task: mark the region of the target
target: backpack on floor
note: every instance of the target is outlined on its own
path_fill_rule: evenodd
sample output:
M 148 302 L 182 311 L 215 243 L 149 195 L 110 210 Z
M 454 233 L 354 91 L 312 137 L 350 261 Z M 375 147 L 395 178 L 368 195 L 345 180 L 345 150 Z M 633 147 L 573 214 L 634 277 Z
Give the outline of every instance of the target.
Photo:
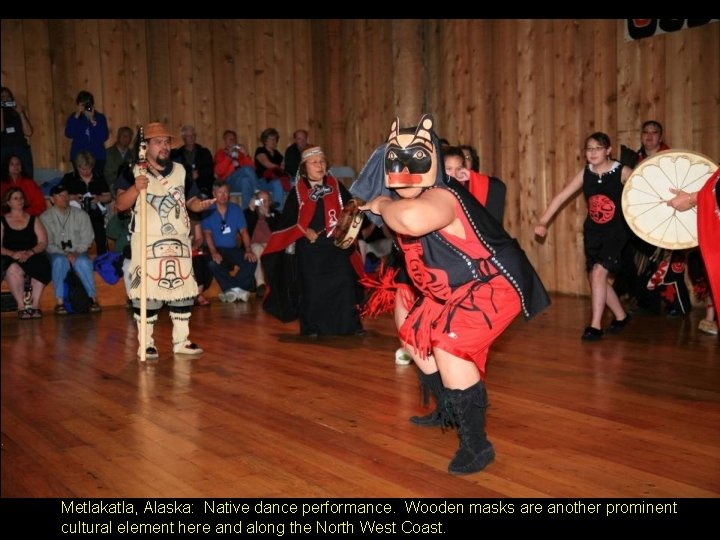
M 64 293 L 63 297 L 65 310 L 69 313 L 88 313 L 92 304 L 92 300 L 88 295 L 77 273 L 71 268 L 68 272 L 64 281 Z

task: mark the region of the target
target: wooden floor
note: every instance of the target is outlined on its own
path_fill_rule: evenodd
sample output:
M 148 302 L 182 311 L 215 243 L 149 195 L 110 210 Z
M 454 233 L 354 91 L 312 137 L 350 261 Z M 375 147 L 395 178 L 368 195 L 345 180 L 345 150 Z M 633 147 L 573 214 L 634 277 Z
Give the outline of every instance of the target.
M 49 313 L 40 321 L 18 321 L 11 313 L 2 316 L 2 497 L 649 497 L 720 497 L 720 348 L 717 338 L 697 332 L 698 309 L 687 320 L 638 315 L 624 333 L 596 343 L 581 343 L 579 336 L 589 313 L 588 299 L 556 296 L 552 307 L 530 323 L 517 320 L 495 345 L 490 354 L 488 431 L 497 453 L 496 461 L 481 473 L 463 477 L 449 476 L 445 469 L 457 446 L 457 432 L 414 427 L 406 419 L 421 412 L 414 368 L 394 365 L 395 336 L 390 318 L 367 321 L 365 337 L 325 338 L 314 342 L 297 337 L 297 323 L 282 324 L 263 313 L 258 302 L 195 308 L 191 336 L 207 350 L 200 358 L 174 357 L 170 352 L 170 321 L 163 311 L 155 332 L 161 355 L 159 362 L 138 365 L 135 326 L 124 308 L 105 309 L 101 314 L 57 317 Z

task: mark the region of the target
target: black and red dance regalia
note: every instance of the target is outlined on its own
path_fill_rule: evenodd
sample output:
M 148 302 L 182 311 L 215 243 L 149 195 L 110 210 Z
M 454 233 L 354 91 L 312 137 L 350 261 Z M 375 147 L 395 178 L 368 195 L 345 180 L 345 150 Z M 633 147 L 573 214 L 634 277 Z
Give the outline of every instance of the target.
M 290 192 L 283 211 L 280 229 L 272 234 L 261 258 L 268 288 L 262 304 L 266 311 L 284 322 L 291 321 L 299 317 L 301 334 L 351 334 L 362 330 L 357 309 L 361 295 L 358 285 L 358 276 L 363 274 L 361 257 L 355 248 L 342 249 L 334 245 L 331 235 L 336 226 L 345 204 L 351 197 L 349 191 L 332 176 L 327 174 L 322 184 L 313 188 L 305 178 L 299 177 L 296 186 Z M 309 227 L 319 233 L 318 239 L 312 244 L 305 238 L 305 232 Z M 288 247 L 294 245 L 294 253 L 288 253 Z
M 437 167 L 435 185 L 427 189 L 446 189 L 456 198 L 456 214 L 465 228 L 465 240 L 437 230 L 418 238 L 396 235 L 396 241 L 404 254 L 406 270 L 414 286 L 421 293 L 399 330 L 400 337 L 426 357 L 437 347 L 476 364 L 483 379 L 489 346 L 521 311 L 528 320 L 550 304 L 550 300 L 539 278 L 517 241 L 510 236 L 493 216 L 471 193 L 455 180 L 447 177 L 442 167 Z M 375 151 L 351 188 L 354 195 L 368 201 L 382 194 L 398 197 L 384 185 L 383 151 L 381 147 Z M 437 163 L 444 162 L 434 132 L 432 137 Z

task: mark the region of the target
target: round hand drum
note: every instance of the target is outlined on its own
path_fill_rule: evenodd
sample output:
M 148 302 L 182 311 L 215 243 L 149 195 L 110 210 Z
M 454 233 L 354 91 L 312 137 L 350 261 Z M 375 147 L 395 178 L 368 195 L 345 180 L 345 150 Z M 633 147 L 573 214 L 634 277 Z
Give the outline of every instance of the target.
M 338 223 L 333 232 L 332 236 L 334 244 L 338 247 L 345 249 L 350 247 L 354 242 L 358 235 L 362 225 L 363 219 L 363 213 L 358 207 L 365 203 L 357 198 L 353 198 L 346 203 L 341 213 Z
M 706 156 L 686 150 L 666 150 L 642 161 L 635 169 L 625 184 L 622 196 L 622 207 L 625 219 L 637 236 L 649 243 L 662 248 L 674 250 L 691 248 L 698 245 L 697 232 L 697 212 L 696 207 L 682 213 L 665 204 L 676 195 L 670 192 L 670 187 L 690 193 L 700 190 L 717 168 L 716 164 Z

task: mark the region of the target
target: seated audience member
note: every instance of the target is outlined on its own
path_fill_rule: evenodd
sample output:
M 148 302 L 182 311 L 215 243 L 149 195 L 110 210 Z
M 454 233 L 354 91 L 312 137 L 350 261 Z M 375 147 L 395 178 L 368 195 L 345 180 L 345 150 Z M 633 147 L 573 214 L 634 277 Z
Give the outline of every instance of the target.
M 229 202 L 229 189 L 225 182 L 217 180 L 213 188 L 213 196 L 216 200 L 215 204 L 210 208 L 202 222 L 202 228 L 211 259 L 209 266 L 222 291 L 219 299 L 224 302 L 248 301 L 253 275 L 255 271 L 257 260 L 251 249 L 251 243 L 242 209 L 237 204 Z M 236 265 L 238 270 L 235 276 L 229 275 Z M 243 247 L 238 247 L 237 240 L 240 235 Z
M 105 230 L 105 217 L 107 213 L 107 206 L 112 200 L 109 186 L 103 177 L 96 172 L 94 157 L 87 151 L 83 150 L 78 153 L 75 162 L 75 170 L 68 173 L 63 177 L 62 184 L 66 187 L 72 205 L 82 209 L 89 215 L 93 230 L 96 246 L 97 255 L 104 254 L 107 250 L 107 244 Z
M 245 216 L 251 241 L 251 248 L 258 262 L 273 231 L 277 230 L 280 217 L 280 213 L 273 202 L 270 193 L 265 190 L 260 190 L 250 202 L 249 206 L 243 211 Z M 265 292 L 265 279 L 261 264 L 258 264 L 255 273 L 256 293 L 258 297 L 263 297 Z
M 198 188 L 205 198 L 209 198 L 212 192 L 212 185 L 215 179 L 213 168 L 214 167 L 213 160 L 210 150 L 196 143 L 197 134 L 193 125 L 184 125 L 181 130 L 181 137 L 184 143 L 182 147 L 172 150 L 170 156 L 171 160 L 177 162 L 185 167 L 188 178 L 191 178 L 196 184 Z
M 125 126 L 118 129 L 116 140 L 114 144 L 106 150 L 106 161 L 104 171 L 104 176 L 110 190 L 113 194 L 115 190 L 114 186 L 121 166 L 132 161 L 133 157 L 133 152 L 130 146 L 132 142 L 133 132 L 130 127 Z
M 260 189 L 252 158 L 248 155 L 245 146 L 237 143 L 237 134 L 231 130 L 226 130 L 223 135 L 224 148 L 218 149 L 214 157 L 214 172 L 218 179 L 226 182 L 233 193 L 241 193 L 243 206 L 247 204 L 253 197 L 256 190 Z
M 18 318 L 23 319 L 42 318 L 42 313 L 39 307 L 40 298 L 45 287 L 49 282 L 51 277 L 49 260 L 44 252 L 47 246 L 47 235 L 40 219 L 27 213 L 24 195 L 20 188 L 12 187 L 5 192 L 3 199 L 3 215 L 1 219 L 2 275 L 7 282 L 11 293 L 17 304 Z M 31 305 L 25 308 L 25 279 L 29 277 L 31 288 Z
M 308 131 L 303 129 L 297 129 L 293 135 L 294 143 L 288 146 L 285 153 L 285 170 L 292 180 L 295 178 L 300 164 L 302 151 L 309 146 L 308 139 Z
M 64 298 L 64 280 L 71 267 L 75 270 L 88 295 L 92 299 L 91 312 L 99 312 L 101 309 L 97 301 L 92 261 L 88 258 L 87 251 L 93 240 L 93 229 L 88 215 L 80 209 L 70 206 L 67 188 L 61 184 L 51 188 L 51 197 L 53 206 L 41 215 L 40 219 L 47 232 L 48 242 L 47 251 L 50 256 L 53 286 L 56 300 L 55 313 L 64 316 L 67 312 L 63 304 Z
M 23 193 L 25 201 L 28 206 L 26 210 L 29 214 L 37 217 L 44 212 L 47 208 L 46 202 L 43 194 L 37 183 L 26 175 L 20 159 L 17 155 L 10 155 L 7 162 L 3 164 L 3 168 L 0 183 L 0 198 L 4 198 L 6 192 L 9 188 L 14 187 L 19 188 Z
M 277 148 L 279 140 L 279 134 L 277 130 L 273 128 L 267 128 L 260 135 L 262 146 L 258 147 L 255 152 L 255 166 L 260 188 L 268 190 L 272 195 L 273 200 L 278 204 L 278 207 L 281 211 L 284 203 L 285 193 L 289 191 L 291 187 L 290 177 L 282 167 L 283 163 L 283 156 Z

